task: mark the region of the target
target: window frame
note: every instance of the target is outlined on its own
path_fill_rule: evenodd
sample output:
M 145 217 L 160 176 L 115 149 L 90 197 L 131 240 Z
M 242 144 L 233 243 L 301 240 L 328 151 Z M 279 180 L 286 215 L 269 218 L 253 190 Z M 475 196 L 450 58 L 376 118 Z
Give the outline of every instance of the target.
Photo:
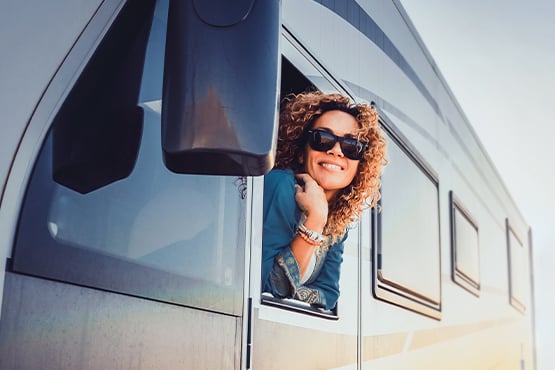
M 384 112 L 379 109 L 380 122 L 381 126 L 388 135 L 390 142 L 394 142 L 407 157 L 435 187 L 437 200 L 437 208 L 434 212 L 437 216 L 438 233 L 437 238 L 437 252 L 438 264 L 437 279 L 439 290 L 439 301 L 435 302 L 409 288 L 388 280 L 384 278 L 381 266 L 382 258 L 382 214 L 374 209 L 372 210 L 371 229 L 372 251 L 371 255 L 372 275 L 372 294 L 377 299 L 440 321 L 442 317 L 442 295 L 441 272 L 441 229 L 439 176 L 425 160 L 419 152 L 392 122 Z M 382 207 L 381 199 L 378 206 Z
M 513 281 L 521 277 L 519 276 L 514 276 L 515 270 L 516 270 L 513 266 L 514 262 L 513 258 L 518 258 L 518 256 L 514 256 L 511 252 L 512 247 L 511 242 L 511 233 L 519 245 L 515 247 L 525 248 L 524 244 L 522 240 L 518 235 L 516 231 L 512 226 L 508 218 L 505 219 L 506 229 L 507 260 L 508 276 L 508 282 L 509 304 L 522 314 L 525 314 L 526 306 L 524 302 L 521 302 L 521 299 L 515 295 L 514 285 Z M 522 261 L 523 266 L 525 266 L 524 262 Z M 525 255 L 524 253 L 521 255 Z M 522 297 L 523 299 L 526 297 Z
M 468 210 L 454 193 L 452 190 L 449 194 L 450 200 L 450 215 L 451 251 L 451 263 L 452 261 L 451 272 L 452 280 L 458 285 L 478 297 L 480 296 L 481 285 L 480 280 L 480 257 L 479 234 L 479 229 L 477 221 L 472 216 Z M 458 268 L 457 251 L 457 232 L 456 225 L 457 211 L 469 224 L 476 232 L 477 249 L 478 265 L 478 276 L 477 281 L 460 269 Z

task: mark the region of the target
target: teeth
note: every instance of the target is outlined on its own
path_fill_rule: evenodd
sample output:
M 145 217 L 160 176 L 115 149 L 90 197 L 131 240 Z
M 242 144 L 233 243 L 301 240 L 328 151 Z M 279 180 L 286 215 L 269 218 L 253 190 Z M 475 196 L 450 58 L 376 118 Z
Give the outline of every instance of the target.
M 341 168 L 340 166 L 328 163 L 322 163 L 321 166 L 331 170 L 341 170 Z

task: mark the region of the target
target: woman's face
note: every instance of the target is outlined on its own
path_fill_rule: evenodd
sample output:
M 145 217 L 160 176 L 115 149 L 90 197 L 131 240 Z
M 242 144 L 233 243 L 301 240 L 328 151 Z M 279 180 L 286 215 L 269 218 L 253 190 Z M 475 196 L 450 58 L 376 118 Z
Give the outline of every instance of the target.
M 323 188 L 327 199 L 329 202 L 338 191 L 348 186 L 354 178 L 358 170 L 359 160 L 352 160 L 343 155 L 339 141 L 333 147 L 325 152 L 316 151 L 307 143 L 303 160 L 305 171 Z M 330 132 L 337 136 L 344 137 L 357 137 L 357 133 L 359 126 L 355 118 L 351 115 L 342 111 L 336 110 L 324 112 L 315 122 L 312 129 L 318 129 Z

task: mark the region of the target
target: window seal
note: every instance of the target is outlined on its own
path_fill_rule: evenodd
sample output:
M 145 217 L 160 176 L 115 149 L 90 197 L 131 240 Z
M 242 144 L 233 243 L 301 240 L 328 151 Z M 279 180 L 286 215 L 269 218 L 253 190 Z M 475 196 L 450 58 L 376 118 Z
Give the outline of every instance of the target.
M 305 302 L 293 299 L 286 298 L 282 298 L 274 297 L 271 293 L 263 292 L 261 296 L 261 303 L 265 305 L 276 307 L 290 311 L 311 315 L 330 320 L 338 320 L 339 316 L 337 310 L 337 305 L 333 310 L 328 310 L 309 304 Z

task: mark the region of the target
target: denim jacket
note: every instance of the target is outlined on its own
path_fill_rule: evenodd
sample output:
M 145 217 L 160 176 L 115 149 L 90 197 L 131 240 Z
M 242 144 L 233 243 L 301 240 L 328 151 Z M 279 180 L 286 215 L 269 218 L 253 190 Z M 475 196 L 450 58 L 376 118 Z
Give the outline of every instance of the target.
M 324 248 L 316 254 L 316 262 L 312 274 L 304 284 L 300 283 L 301 277 L 298 265 L 290 247 L 290 243 L 296 234 L 298 224 L 302 217 L 302 213 L 295 200 L 295 179 L 293 171 L 274 169 L 265 176 L 264 189 L 263 215 L 264 219 L 263 230 L 262 290 L 281 298 L 293 298 L 328 309 L 334 309 L 339 295 L 339 284 L 340 268 L 343 258 L 343 242 L 346 236 L 341 241 Z

